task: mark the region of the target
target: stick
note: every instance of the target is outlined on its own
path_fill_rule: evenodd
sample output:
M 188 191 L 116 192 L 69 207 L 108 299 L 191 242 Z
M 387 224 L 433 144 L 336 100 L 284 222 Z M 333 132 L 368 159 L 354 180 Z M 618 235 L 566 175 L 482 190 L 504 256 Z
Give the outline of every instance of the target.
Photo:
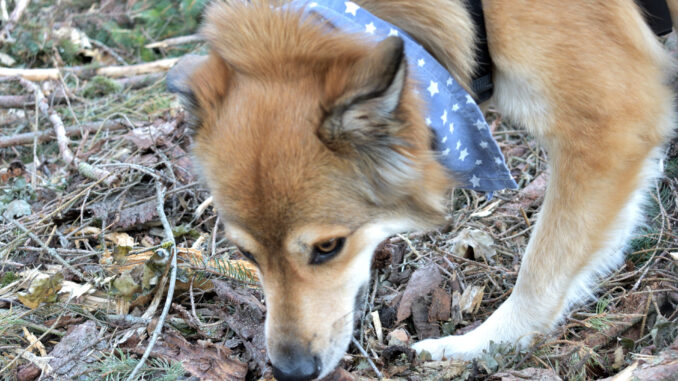
M 103 178 L 106 185 L 110 185 L 118 180 L 117 175 L 100 168 L 91 165 L 81 161 L 75 156 L 68 146 L 70 141 L 65 133 L 64 123 L 57 113 L 48 106 L 45 96 L 38 86 L 34 83 L 23 78 L 19 78 L 20 83 L 27 89 L 32 90 L 41 113 L 48 117 L 53 126 L 61 155 L 67 165 L 73 163 L 78 166 L 79 171 L 86 176 L 94 179 Z
M 58 254 L 55 249 L 48 247 L 39 237 L 29 230 L 22 224 L 14 219 L 10 219 L 5 217 L 4 219 L 12 224 L 21 230 L 25 233 L 42 247 L 53 257 L 73 273 L 83 280 L 87 279 L 84 274 L 75 268 Z
M 157 204 L 157 211 L 163 225 L 166 239 L 171 242 L 171 270 L 169 287 L 168 288 L 166 301 L 151 338 L 143 355 L 126 381 L 133 381 L 149 356 L 162 330 L 163 325 L 170 308 L 176 282 L 177 265 L 176 246 L 172 230 L 164 211 L 164 197 L 165 191 L 160 184 L 160 182 L 156 182 Z
M 65 136 L 78 136 L 85 132 L 93 133 L 102 130 L 115 131 L 131 127 L 124 119 L 117 119 L 101 122 L 91 122 L 65 128 Z M 39 143 L 55 139 L 55 134 L 54 130 L 46 130 L 35 133 L 32 132 L 0 137 L 0 148 L 4 148 L 19 145 L 32 144 L 35 137 Z
M 146 63 L 124 66 L 110 66 L 97 68 L 88 66 L 58 68 L 30 69 L 26 69 L 8 68 L 0 67 L 0 77 L 20 77 L 27 80 L 33 81 L 58 80 L 60 73 L 71 73 L 81 78 L 86 79 L 99 75 L 116 78 L 119 77 L 125 77 L 160 72 L 169 70 L 178 60 L 178 58 L 168 58 Z
M 378 378 L 378 379 L 382 379 L 383 377 L 382 373 L 380 372 L 366 351 L 354 337 L 352 337 L 352 341 L 353 343 L 359 351 L 366 359 L 373 370 L 376 374 Z
M 170 46 L 185 44 L 204 41 L 203 37 L 197 34 L 183 36 L 171 38 L 156 42 L 145 45 L 145 48 L 151 49 L 156 48 L 166 48 Z
M 15 25 L 21 17 L 23 13 L 29 4 L 30 0 L 18 0 L 14 9 L 9 17 L 9 19 L 3 29 L 0 33 L 0 42 L 14 42 L 14 38 L 11 38 L 10 34 Z
M 164 77 L 164 73 L 153 73 L 149 74 L 136 75 L 128 78 L 122 78 L 114 81 L 124 89 L 136 90 L 150 85 Z M 32 106 L 35 102 L 35 99 L 33 95 L 0 95 L 0 108 L 20 108 Z M 48 104 L 59 104 L 66 103 L 67 98 L 61 89 L 48 97 Z M 71 99 L 71 101 L 77 100 L 79 99 Z

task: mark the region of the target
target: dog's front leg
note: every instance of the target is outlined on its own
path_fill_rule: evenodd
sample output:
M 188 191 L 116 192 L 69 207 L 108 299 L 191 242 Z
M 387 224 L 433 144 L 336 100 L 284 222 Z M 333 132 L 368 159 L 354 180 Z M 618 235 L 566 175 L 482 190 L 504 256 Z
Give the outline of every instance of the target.
M 422 341 L 413 346 L 418 352 L 429 351 L 434 359 L 451 358 L 472 359 L 487 349 L 490 341 L 529 344 L 535 333 L 546 333 L 559 322 L 572 304 L 587 296 L 596 279 L 619 265 L 623 259 L 623 250 L 636 224 L 642 220 L 641 207 L 645 192 L 656 174 L 659 148 L 674 127 L 672 93 L 663 83 L 665 77 L 662 71 L 668 61 L 631 3 L 617 2 L 611 8 L 589 7 L 577 2 L 541 2 L 543 9 L 514 9 L 515 3 L 487 2 L 488 32 L 496 67 L 497 105 L 504 114 L 524 125 L 548 148 L 551 176 L 540 215 L 523 258 L 518 278 L 511 296 L 478 328 L 468 334 Z M 605 23 L 576 23 L 577 17 L 564 19 L 548 13 L 560 10 L 568 14 L 581 15 L 594 11 Z M 623 18 L 629 27 L 625 29 L 608 27 Z M 545 20 L 558 20 L 562 24 L 544 25 Z M 534 17 L 534 22 L 519 22 L 521 17 Z M 605 28 L 610 39 L 605 39 L 600 31 Z

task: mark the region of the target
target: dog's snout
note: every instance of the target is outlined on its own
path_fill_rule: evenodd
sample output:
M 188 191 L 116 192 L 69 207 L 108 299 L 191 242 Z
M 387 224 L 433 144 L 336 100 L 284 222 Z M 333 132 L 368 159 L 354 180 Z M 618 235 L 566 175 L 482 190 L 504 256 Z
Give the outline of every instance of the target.
M 321 362 L 318 356 L 312 354 L 296 345 L 292 345 L 284 347 L 278 358 L 272 361 L 273 373 L 277 381 L 300 381 L 313 380 L 319 376 L 321 369 Z

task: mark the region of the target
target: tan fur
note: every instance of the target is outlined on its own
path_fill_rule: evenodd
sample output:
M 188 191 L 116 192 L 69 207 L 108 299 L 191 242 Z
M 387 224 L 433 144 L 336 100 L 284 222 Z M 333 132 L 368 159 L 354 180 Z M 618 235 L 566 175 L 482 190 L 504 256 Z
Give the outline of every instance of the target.
M 194 152 L 226 225 L 230 239 L 254 255 L 261 272 L 268 307 L 267 342 L 272 362 L 283 361 L 291 343 L 302 347 L 323 361 L 322 376 L 331 370 L 349 343 L 356 296 L 369 278 L 370 255 L 379 240 L 394 232 L 440 224 L 443 216 L 442 200 L 448 184 L 454 184 L 429 150 L 431 134 L 424 123 L 413 84 L 408 78 L 398 87 L 397 46 L 373 42 L 328 28 L 322 21 L 274 9 L 269 1 L 214 3 L 207 12 L 207 22 L 203 30 L 213 48 L 209 59 L 197 67 L 179 68 L 194 99 L 198 118 Z M 532 132 L 548 149 L 552 174 L 545 200 L 512 296 L 487 322 L 469 335 L 421 342 L 414 348 L 432 352 L 435 357 L 474 357 L 492 341 L 528 342 L 533 333 L 549 331 L 590 284 L 589 278 L 619 263 L 621 246 L 632 229 L 642 189 L 651 178 L 654 154 L 673 129 L 672 94 L 664 83 L 673 64 L 649 30 L 632 0 L 595 2 L 486 0 L 484 4 L 489 45 L 494 64 L 496 87 L 494 101 L 501 112 Z M 365 0 L 356 2 L 411 34 L 433 53 L 467 87 L 474 68 L 474 34 L 471 20 L 462 0 L 389 1 Z M 314 244 L 344 236 L 347 244 L 338 256 L 321 265 L 309 265 Z M 397 108 L 381 119 L 378 110 L 389 105 L 389 93 L 343 110 L 361 94 L 385 87 L 399 94 Z

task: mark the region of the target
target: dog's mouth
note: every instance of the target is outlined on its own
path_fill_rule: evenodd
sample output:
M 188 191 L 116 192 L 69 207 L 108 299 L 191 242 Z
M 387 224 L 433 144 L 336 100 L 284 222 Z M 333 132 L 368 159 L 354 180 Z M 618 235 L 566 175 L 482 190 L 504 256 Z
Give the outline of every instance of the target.
M 367 308 L 368 296 L 369 287 L 368 286 L 369 283 L 364 283 L 360 288 L 357 293 L 355 298 L 354 305 L 354 327 L 357 327 L 357 325 L 360 321 L 366 308 Z

